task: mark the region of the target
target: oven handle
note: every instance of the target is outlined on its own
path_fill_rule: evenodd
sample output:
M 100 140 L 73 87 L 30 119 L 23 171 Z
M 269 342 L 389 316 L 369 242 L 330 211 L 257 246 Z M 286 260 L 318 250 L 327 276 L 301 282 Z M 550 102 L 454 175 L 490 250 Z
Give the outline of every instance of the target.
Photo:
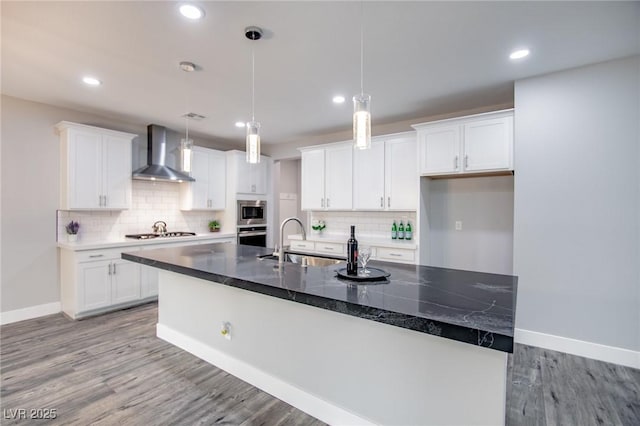
M 238 235 L 238 237 L 255 236 L 266 236 L 267 234 L 267 232 L 239 232 Z

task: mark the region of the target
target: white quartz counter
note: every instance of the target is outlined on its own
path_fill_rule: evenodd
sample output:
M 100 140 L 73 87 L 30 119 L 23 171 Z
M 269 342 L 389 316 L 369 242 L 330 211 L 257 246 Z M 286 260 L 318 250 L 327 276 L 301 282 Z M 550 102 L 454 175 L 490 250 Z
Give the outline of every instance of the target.
M 58 247 L 68 250 L 77 251 L 126 247 L 147 246 L 166 243 L 189 242 L 201 242 L 209 240 L 215 241 L 215 240 L 232 238 L 236 240 L 236 234 L 216 232 L 218 233 L 212 233 L 198 234 L 194 236 L 170 237 L 161 237 L 150 239 L 137 240 L 137 239 L 124 238 L 116 240 L 102 241 L 98 241 L 58 242 Z

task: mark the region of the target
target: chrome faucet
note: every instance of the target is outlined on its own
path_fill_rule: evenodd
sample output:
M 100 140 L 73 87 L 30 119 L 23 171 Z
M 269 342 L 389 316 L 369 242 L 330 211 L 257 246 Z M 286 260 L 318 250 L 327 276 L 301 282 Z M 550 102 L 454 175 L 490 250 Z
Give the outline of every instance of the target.
M 165 234 L 167 231 L 167 226 L 166 222 L 162 221 L 158 221 L 153 224 L 152 229 L 154 233 Z
M 302 230 L 302 234 L 303 240 L 306 240 L 306 232 L 303 223 L 298 218 L 294 217 L 289 217 L 284 220 L 281 224 L 280 229 L 280 245 L 278 255 L 279 258 L 278 261 L 279 266 L 283 265 L 284 261 L 284 228 L 287 222 L 292 221 L 296 221 L 301 226 Z

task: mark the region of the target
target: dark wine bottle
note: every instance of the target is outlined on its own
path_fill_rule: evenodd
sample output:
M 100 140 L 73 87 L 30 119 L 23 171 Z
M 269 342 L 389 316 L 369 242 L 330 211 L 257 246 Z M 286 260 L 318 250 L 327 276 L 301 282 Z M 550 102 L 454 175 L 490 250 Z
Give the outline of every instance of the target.
M 353 224 L 351 227 L 351 234 L 349 239 L 347 243 L 347 275 L 357 275 L 358 253 L 358 243 L 355 237 L 355 227 Z

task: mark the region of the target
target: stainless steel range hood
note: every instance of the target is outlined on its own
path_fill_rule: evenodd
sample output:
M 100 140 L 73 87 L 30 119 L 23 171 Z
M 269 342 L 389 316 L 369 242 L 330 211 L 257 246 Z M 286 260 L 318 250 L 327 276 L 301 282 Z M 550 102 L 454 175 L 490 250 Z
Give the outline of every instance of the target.
M 155 180 L 176 182 L 189 181 L 196 181 L 192 177 L 171 168 L 166 165 L 167 146 L 166 128 L 162 126 L 152 124 L 147 127 L 148 133 L 147 165 L 133 172 L 133 179 L 144 180 Z

